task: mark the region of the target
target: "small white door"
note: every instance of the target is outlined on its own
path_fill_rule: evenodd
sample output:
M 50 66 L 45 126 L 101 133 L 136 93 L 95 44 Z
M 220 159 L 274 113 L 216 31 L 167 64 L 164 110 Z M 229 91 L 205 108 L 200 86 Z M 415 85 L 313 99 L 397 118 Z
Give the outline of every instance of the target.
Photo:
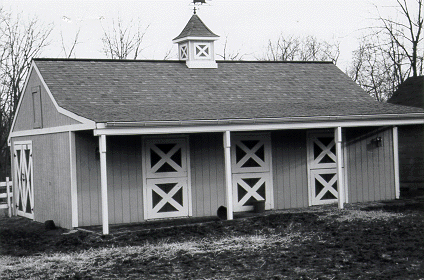
M 189 216 L 190 212 L 190 208 L 189 195 L 190 191 L 189 178 L 189 164 L 188 155 L 187 138 L 174 138 L 172 139 L 146 139 L 143 150 L 145 182 L 144 189 L 144 203 L 145 219 L 163 218 Z
M 308 156 L 309 190 L 309 199 L 310 205 L 317 205 L 337 202 L 338 198 L 337 173 L 337 160 L 334 133 L 330 132 L 315 132 L 313 133 L 309 133 L 308 142 Z
M 16 207 L 17 211 L 17 215 L 23 216 L 34 220 L 34 206 L 33 173 L 32 146 L 32 141 L 26 141 L 24 142 L 14 142 L 14 151 L 13 155 L 14 159 L 14 168 L 15 182 L 14 193 L 18 195 L 15 196 Z
M 265 200 L 265 209 L 273 209 L 273 201 L 271 167 L 271 143 L 270 134 L 265 134 L 259 133 L 257 134 L 239 134 L 234 135 L 231 146 L 232 152 L 231 159 L 232 157 L 233 201 L 234 212 L 251 211 L 253 208 L 253 203 L 261 200 Z

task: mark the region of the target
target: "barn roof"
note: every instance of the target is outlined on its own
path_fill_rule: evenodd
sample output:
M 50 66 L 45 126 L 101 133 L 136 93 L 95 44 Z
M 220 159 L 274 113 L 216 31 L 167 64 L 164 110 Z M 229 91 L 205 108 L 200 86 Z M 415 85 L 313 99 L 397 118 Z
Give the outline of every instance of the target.
M 347 116 L 357 115 L 366 116 L 373 116 L 381 114 L 397 114 L 424 113 L 423 109 L 376 102 L 346 75 L 333 64 L 328 62 L 253 62 L 226 61 L 218 62 L 218 69 L 188 69 L 184 62 L 176 61 L 89 60 L 79 59 L 35 59 L 35 64 L 49 90 L 59 106 L 78 115 L 97 122 L 183 121 L 188 120 L 213 120 L 296 117 Z
M 393 95 L 389 100 L 390 103 L 424 108 L 424 76 L 419 76 L 417 77 L 409 77 L 405 82 L 401 84 Z

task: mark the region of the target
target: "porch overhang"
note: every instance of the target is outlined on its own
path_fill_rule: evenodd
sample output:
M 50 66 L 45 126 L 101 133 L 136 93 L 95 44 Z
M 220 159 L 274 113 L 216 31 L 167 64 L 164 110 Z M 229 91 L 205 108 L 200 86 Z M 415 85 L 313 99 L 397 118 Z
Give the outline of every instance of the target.
M 389 114 L 367 115 L 331 116 L 305 117 L 269 118 L 227 119 L 205 120 L 159 121 L 151 121 L 129 122 L 117 121 L 101 122 L 97 123 L 94 132 L 94 136 L 107 135 L 137 135 L 142 134 L 146 135 L 155 134 L 188 133 L 222 132 L 229 131 L 252 131 L 298 129 L 310 129 L 325 128 L 348 127 L 388 126 L 424 124 L 424 113 L 412 113 L 410 114 Z

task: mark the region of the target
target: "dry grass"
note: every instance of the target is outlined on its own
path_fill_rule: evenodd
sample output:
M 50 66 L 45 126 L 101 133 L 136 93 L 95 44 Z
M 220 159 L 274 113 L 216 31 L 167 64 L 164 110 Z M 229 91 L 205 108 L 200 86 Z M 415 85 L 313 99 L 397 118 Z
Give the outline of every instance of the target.
M 82 272 L 92 270 L 97 270 L 99 271 L 111 269 L 120 263 L 130 259 L 133 261 L 140 262 L 151 260 L 171 260 L 182 254 L 186 255 L 204 254 L 208 253 L 219 254 L 224 252 L 245 251 L 259 251 L 265 247 L 271 247 L 277 244 L 284 247 L 289 248 L 300 239 L 304 239 L 309 238 L 298 233 L 292 233 L 284 236 L 278 235 L 267 235 L 261 234 L 237 236 L 232 236 L 220 238 L 207 238 L 182 242 L 170 242 L 167 240 L 162 240 L 156 243 L 152 243 L 146 242 L 144 245 L 91 249 L 80 252 L 70 253 L 41 254 L 37 256 L 25 257 L 0 256 L 0 275 L 7 275 L 12 271 L 18 272 L 25 275 L 36 275 L 50 273 L 52 278 L 58 277 L 65 272 L 72 270 Z
M 406 216 L 402 213 L 387 212 L 383 210 L 374 210 L 366 211 L 354 209 L 348 209 L 346 210 L 341 210 L 325 212 L 321 215 L 319 219 L 327 219 L 325 220 L 332 219 L 338 222 L 344 222 L 365 221 L 369 222 L 376 221 L 386 221 L 394 219 L 398 219 Z
M 290 211 L 285 214 L 273 213 L 269 216 L 248 218 L 226 223 L 218 222 L 178 229 L 170 233 L 169 237 L 155 237 L 159 232 L 153 232 L 150 239 L 142 232 L 122 232 L 105 239 L 98 235 L 88 235 L 84 242 L 95 240 L 96 248 L 72 250 L 70 252 L 38 253 L 23 257 L 8 255 L 0 255 L 0 279 L 110 278 L 155 279 L 241 279 L 355 279 L 359 278 L 378 279 L 419 279 L 424 277 L 424 245 L 422 241 L 423 228 L 422 211 L 385 211 L 380 203 L 361 207 L 349 207 L 341 211 L 333 206 L 325 206 L 316 210 L 311 208 L 305 211 Z M 195 235 L 210 230 L 212 234 Z

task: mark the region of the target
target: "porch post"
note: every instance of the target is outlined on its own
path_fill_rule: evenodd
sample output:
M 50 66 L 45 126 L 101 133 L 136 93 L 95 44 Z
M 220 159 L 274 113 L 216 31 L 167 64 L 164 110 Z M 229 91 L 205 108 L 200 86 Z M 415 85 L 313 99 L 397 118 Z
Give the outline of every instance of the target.
M 100 135 L 99 140 L 100 163 L 101 183 L 101 189 L 102 211 L 102 220 L 103 234 L 109 234 L 108 210 L 107 184 L 107 176 L 106 153 L 106 136 L 104 135 Z
M 70 163 L 71 185 L 71 203 L 72 223 L 72 227 L 74 228 L 78 227 L 78 207 L 77 184 L 76 161 L 76 151 L 75 132 L 71 131 L 69 131 L 69 143 Z
M 232 185 L 232 181 L 231 160 L 231 150 L 230 131 L 225 131 L 224 134 L 224 145 L 225 167 L 226 188 L 227 200 L 227 219 L 232 221 L 233 217 L 233 204 Z
M 398 141 L 398 127 L 394 126 L 393 129 L 393 147 L 394 157 L 393 155 L 394 161 L 394 165 L 395 193 L 395 198 L 398 199 L 400 198 L 400 184 L 399 165 L 399 160 Z
M 336 127 L 335 130 L 336 151 L 337 159 L 337 174 L 338 196 L 338 208 L 343 210 L 344 206 L 344 198 L 345 194 L 344 193 L 344 181 L 342 165 L 342 131 L 341 127 Z

